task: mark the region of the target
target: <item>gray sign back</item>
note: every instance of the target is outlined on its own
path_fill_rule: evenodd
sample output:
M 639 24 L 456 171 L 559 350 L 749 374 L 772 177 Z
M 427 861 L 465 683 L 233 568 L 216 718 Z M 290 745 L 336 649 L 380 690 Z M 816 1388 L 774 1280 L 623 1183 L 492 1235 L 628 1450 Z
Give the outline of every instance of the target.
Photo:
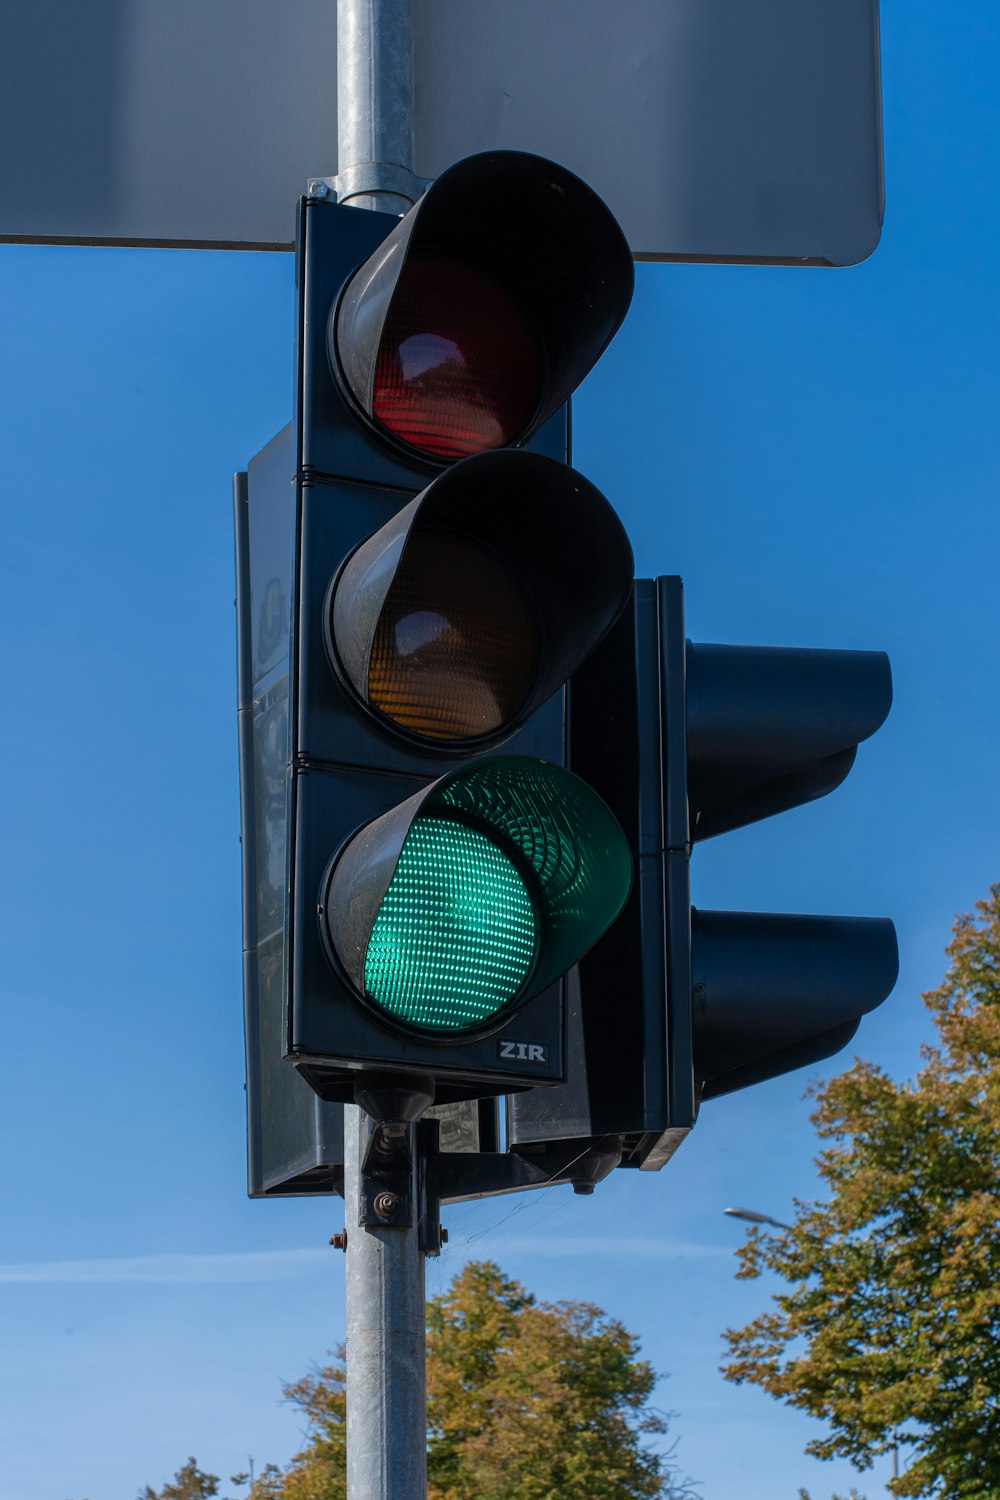
M 852 264 L 868 256 L 879 240 L 883 210 L 878 0 L 415 0 L 416 172 L 430 178 L 459 157 L 493 148 L 524 149 L 555 158 L 591 183 L 619 217 L 637 259 Z M 328 0 L 7 0 L 0 23 L 0 241 L 291 249 L 296 204 L 308 178 L 336 172 L 336 2 Z

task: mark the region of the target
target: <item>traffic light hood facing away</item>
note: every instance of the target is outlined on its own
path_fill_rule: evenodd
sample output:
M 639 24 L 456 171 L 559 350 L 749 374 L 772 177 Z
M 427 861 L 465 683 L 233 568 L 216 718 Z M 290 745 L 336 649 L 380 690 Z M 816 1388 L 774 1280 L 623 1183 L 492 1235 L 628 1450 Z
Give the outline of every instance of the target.
M 887 717 L 892 701 L 891 668 L 883 652 L 703 645 L 687 643 L 687 743 L 690 837 L 697 842 L 779 813 L 829 793 L 843 782 L 855 762 L 858 744 L 875 733 Z
M 858 745 L 882 726 L 892 703 L 889 659 L 882 652 L 699 645 L 686 646 L 687 790 L 691 841 L 699 841 L 815 800 L 838 787 L 853 767 Z M 876 1008 L 890 994 L 899 972 L 895 928 L 889 919 L 691 910 L 691 945 L 695 1081 L 699 1098 L 711 1098 L 822 1060 L 848 1044 L 864 1014 Z
M 634 268 L 628 245 L 614 217 L 597 195 L 571 172 L 543 158 L 519 152 L 493 152 L 468 158 L 445 170 L 350 280 L 330 314 L 327 346 L 332 373 L 361 415 L 392 439 L 432 461 L 446 462 L 484 450 L 523 443 L 561 406 L 598 359 L 627 314 L 634 285 Z
M 491 745 L 507 737 L 566 680 L 605 635 L 626 606 L 632 586 L 633 558 L 627 536 L 612 507 L 595 487 L 575 470 L 541 455 L 506 450 L 469 458 L 448 470 L 357 549 L 332 583 L 324 615 L 327 648 L 333 668 L 365 706 L 393 729 L 445 750 Z
M 891 992 L 898 976 L 898 949 L 893 921 L 883 918 L 720 912 L 693 909 L 691 923 L 695 1071 L 700 1097 L 707 1100 L 825 1059 L 845 1047 L 857 1031 L 861 1016 L 877 1008 Z
M 575 963 L 607 929 L 624 906 L 631 885 L 632 863 L 627 840 L 603 800 L 581 779 L 557 766 L 525 757 L 504 756 L 471 763 L 440 779 L 361 829 L 329 865 L 320 892 L 320 923 L 328 955 L 384 1020 L 428 1037 L 487 1033 L 504 1022 L 513 1008 L 538 994 Z

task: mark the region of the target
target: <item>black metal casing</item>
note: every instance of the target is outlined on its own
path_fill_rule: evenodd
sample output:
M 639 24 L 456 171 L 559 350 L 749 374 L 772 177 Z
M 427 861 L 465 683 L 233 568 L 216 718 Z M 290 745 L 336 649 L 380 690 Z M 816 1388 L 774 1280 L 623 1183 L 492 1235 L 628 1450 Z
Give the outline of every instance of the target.
M 248 1146 L 248 1190 L 251 1197 L 334 1192 L 343 1180 L 343 1107 L 323 1101 L 283 1058 L 282 1021 L 288 735 L 290 548 L 293 489 L 289 476 L 292 429 L 286 428 L 257 459 L 257 483 L 271 491 L 275 504 L 255 515 L 252 564 L 247 474 L 236 475 L 235 498 L 238 664 L 238 709 L 243 877 L 243 970 Z
M 361 422 L 332 376 L 327 347 L 329 313 L 345 281 L 398 223 L 390 216 L 304 199 L 300 212 L 297 302 L 296 419 L 259 454 L 236 484 L 241 669 L 240 684 L 248 1085 L 256 1115 L 279 1099 L 290 1118 L 289 1139 L 320 1174 L 338 1146 L 336 1110 L 311 1125 L 315 1108 L 353 1099 L 355 1077 L 364 1065 L 435 1075 L 439 1103 L 555 1081 L 563 1077 L 563 980 L 528 1002 L 494 1034 L 474 1041 L 428 1041 L 387 1028 L 337 977 L 320 940 L 316 898 L 331 855 L 359 828 L 470 755 L 418 745 L 389 732 L 361 707 L 332 671 L 324 646 L 324 612 L 330 580 L 350 553 L 441 472 L 441 467 L 395 450 Z M 503 746 L 503 751 L 565 764 L 565 689 L 558 689 Z M 564 463 L 568 456 L 568 408 L 564 406 L 524 446 Z M 538 1043 L 529 1062 L 522 1047 L 501 1060 L 501 1041 Z M 258 1183 L 279 1182 L 284 1167 L 259 1163 Z

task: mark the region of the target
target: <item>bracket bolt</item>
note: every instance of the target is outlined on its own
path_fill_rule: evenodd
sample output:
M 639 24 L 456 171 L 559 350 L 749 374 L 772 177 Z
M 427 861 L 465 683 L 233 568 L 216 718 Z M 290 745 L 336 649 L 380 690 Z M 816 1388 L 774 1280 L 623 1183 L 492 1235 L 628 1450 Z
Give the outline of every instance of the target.
M 448 1229 L 442 1227 L 440 1231 L 440 1239 L 442 1244 L 448 1244 Z
M 335 1233 L 330 1239 L 330 1243 L 333 1247 L 346 1252 L 347 1244 L 347 1231 L 343 1230 Z
M 310 195 L 322 199 L 329 195 L 329 186 L 324 180 L 317 180 L 310 183 Z
M 391 1191 L 381 1191 L 375 1196 L 373 1204 L 375 1213 L 381 1218 L 387 1220 L 394 1218 L 398 1213 L 401 1207 L 401 1199 L 399 1195 Z

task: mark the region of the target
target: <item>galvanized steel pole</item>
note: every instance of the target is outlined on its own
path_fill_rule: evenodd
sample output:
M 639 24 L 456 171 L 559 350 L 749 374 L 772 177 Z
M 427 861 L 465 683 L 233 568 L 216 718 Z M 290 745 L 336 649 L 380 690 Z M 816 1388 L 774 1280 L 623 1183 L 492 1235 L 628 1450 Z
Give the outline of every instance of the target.
M 360 1224 L 362 1112 L 357 1106 L 345 1106 L 346 1342 L 347 1402 L 347 1500 L 423 1500 L 426 1495 L 426 1358 L 424 1261 L 415 1227 L 367 1227 Z M 414 203 L 425 185 L 414 176 L 413 0 L 337 0 L 338 171 L 335 183 L 338 200 L 353 206 L 401 215 Z
M 414 137 L 413 0 L 338 0 L 337 19 L 338 141 L 337 195 L 340 202 L 401 215 L 412 205 L 424 185 L 414 175 Z
M 345 1179 L 347 1350 L 347 1500 L 424 1500 L 426 1489 L 425 1280 L 416 1227 L 364 1227 L 359 1224 L 362 1111 L 356 1105 L 345 1108 Z

